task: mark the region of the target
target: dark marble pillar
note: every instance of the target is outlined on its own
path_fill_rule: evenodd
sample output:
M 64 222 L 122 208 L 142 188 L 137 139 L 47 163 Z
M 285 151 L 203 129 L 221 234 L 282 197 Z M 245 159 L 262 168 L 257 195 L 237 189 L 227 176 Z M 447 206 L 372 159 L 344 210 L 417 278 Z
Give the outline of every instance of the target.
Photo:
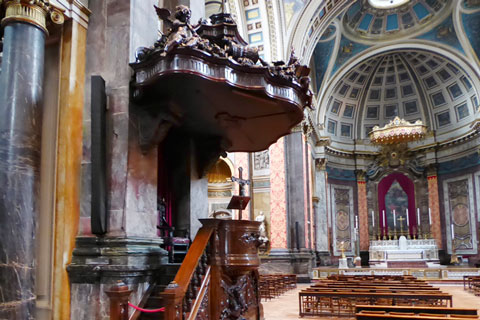
M 42 114 L 42 92 L 44 65 L 45 33 L 39 28 L 27 23 L 11 21 L 4 28 L 3 58 L 1 67 L 0 84 L 0 227 L 0 319 L 34 319 L 35 297 L 35 222 L 38 210 L 38 191 Z
M 305 212 L 308 208 L 305 208 L 304 172 L 303 153 L 303 147 L 304 143 L 301 132 L 296 131 L 286 137 L 286 174 L 287 204 L 287 211 L 289 231 L 289 249 L 297 248 L 296 240 L 299 241 L 299 248 L 301 249 L 305 248 L 305 239 L 306 235 L 305 224 Z M 298 230 L 295 228 L 298 221 Z

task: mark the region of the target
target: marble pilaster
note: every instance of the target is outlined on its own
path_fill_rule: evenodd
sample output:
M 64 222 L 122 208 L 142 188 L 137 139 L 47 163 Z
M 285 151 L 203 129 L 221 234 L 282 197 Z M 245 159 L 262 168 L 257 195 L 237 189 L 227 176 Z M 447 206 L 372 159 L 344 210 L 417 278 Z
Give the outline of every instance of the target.
M 289 230 L 289 244 L 290 248 L 297 248 L 297 245 L 301 248 L 306 248 L 306 212 L 305 201 L 304 166 L 303 156 L 304 150 L 303 148 L 304 144 L 302 133 L 297 131 L 285 137 L 286 178 L 287 208 L 287 213 Z M 298 235 L 296 233 L 296 223 L 298 223 Z M 297 244 L 296 242 L 298 237 L 299 243 Z
M 329 252 L 328 225 L 327 190 L 327 184 L 326 159 L 316 159 L 315 184 L 315 188 L 316 196 L 318 200 L 316 207 L 316 252 Z
M 44 66 L 45 40 L 45 31 L 31 24 L 10 20 L 4 29 L 3 53 L 0 80 L 0 159 L 0 189 L 2 196 L 0 200 L 0 286 L 1 290 L 0 311 L 0 319 L 33 319 L 35 306 L 35 227 L 38 211 L 40 152 L 42 116 L 42 93 Z
M 285 148 L 285 138 L 281 138 L 274 144 L 270 148 L 271 175 L 270 178 L 271 183 L 270 192 L 271 192 L 270 199 L 270 215 L 271 219 L 270 240 L 272 250 L 275 249 L 287 249 L 287 236 L 288 230 L 286 199 L 286 178 L 285 158 L 284 154 Z
M 57 152 L 56 210 L 55 223 L 54 277 L 53 282 L 54 291 L 53 314 L 55 319 L 68 319 L 70 315 L 70 287 L 68 275 L 66 269 L 71 260 L 77 234 L 80 215 L 80 198 L 82 147 L 82 129 L 85 76 L 85 60 L 87 29 L 75 20 L 69 20 L 64 27 L 61 48 L 59 112 Z
M 438 179 L 436 171 L 429 170 L 427 178 L 428 184 L 428 201 L 432 219 L 430 228 L 431 228 L 432 237 L 436 240 L 438 248 L 442 248 L 442 242 L 443 244 L 442 237 L 441 224 L 440 211 L 439 198 L 438 183 Z
M 129 63 L 134 61 L 135 51 L 140 46 L 149 46 L 157 40 L 158 20 L 153 5 L 158 5 L 158 0 L 134 1 L 104 0 L 106 1 L 91 1 L 88 6 L 92 12 L 89 22 L 89 30 L 86 43 L 85 89 L 84 94 L 85 100 L 83 130 L 86 133 L 83 140 L 82 177 L 81 208 L 79 233 L 68 272 L 71 283 L 70 297 L 71 301 L 70 318 L 75 319 L 108 319 L 108 306 L 104 305 L 108 300 L 103 292 L 106 287 L 119 279 L 134 287 L 133 302 L 137 303 L 152 280 L 152 274 L 159 272 L 161 266 L 167 263 L 167 253 L 160 248 L 161 240 L 157 235 L 157 160 L 158 153 L 157 148 L 153 148 L 144 153 L 139 149 L 136 122 L 129 101 L 129 84 L 131 73 Z M 102 75 L 106 84 L 107 106 L 107 204 L 107 234 L 103 237 L 92 236 L 90 226 L 90 206 L 91 188 L 84 187 L 91 183 L 90 134 L 90 79 L 91 75 Z M 85 308 L 85 304 L 92 304 L 96 307 Z
M 364 251 L 368 250 L 369 246 L 368 220 L 367 190 L 366 189 L 365 173 L 362 170 L 361 172 L 357 172 L 357 181 L 358 217 L 360 245 L 360 250 Z

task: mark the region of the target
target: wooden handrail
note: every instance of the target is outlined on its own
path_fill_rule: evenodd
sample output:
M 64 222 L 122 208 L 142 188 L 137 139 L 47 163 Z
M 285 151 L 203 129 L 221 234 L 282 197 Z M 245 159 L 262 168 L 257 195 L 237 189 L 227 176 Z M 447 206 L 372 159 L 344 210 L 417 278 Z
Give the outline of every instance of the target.
M 211 269 L 212 268 L 208 267 L 201 286 L 196 300 L 192 307 L 192 310 L 188 318 L 188 320 L 195 320 L 199 312 L 204 298 L 207 293 L 208 288 L 210 281 L 210 273 Z
M 165 319 L 185 319 L 190 318 L 190 310 L 198 312 L 198 307 L 196 311 L 193 308 L 201 303 L 206 289 L 205 285 L 210 278 L 210 267 L 207 267 L 205 260 L 202 266 L 202 259 L 206 260 L 207 254 L 207 245 L 211 242 L 211 238 L 218 226 L 221 220 L 213 219 L 202 221 L 203 225 L 199 230 L 173 281 L 170 283 L 162 294 L 165 304 Z M 195 277 L 199 278 L 202 277 L 202 279 L 195 279 Z
M 258 287 L 259 281 L 258 269 L 260 262 L 258 255 L 258 250 L 260 234 L 259 230 L 260 222 L 211 219 L 201 219 L 203 226 L 198 232 L 183 262 L 174 279 L 161 294 L 164 304 L 164 319 L 173 320 L 216 319 L 237 319 L 259 320 L 263 318 L 260 295 Z M 105 292 L 111 297 L 111 320 L 127 320 L 127 309 L 128 297 L 132 291 L 124 284 L 120 284 Z M 138 316 L 133 314 L 131 320 Z
M 200 228 L 194 240 L 185 257 L 183 262 L 174 279 L 174 281 L 178 286 L 181 290 L 181 291 L 185 293 L 191 280 L 199 261 L 201 257 L 204 253 L 207 246 L 210 240 L 211 235 L 215 229 L 211 226 L 210 226 Z

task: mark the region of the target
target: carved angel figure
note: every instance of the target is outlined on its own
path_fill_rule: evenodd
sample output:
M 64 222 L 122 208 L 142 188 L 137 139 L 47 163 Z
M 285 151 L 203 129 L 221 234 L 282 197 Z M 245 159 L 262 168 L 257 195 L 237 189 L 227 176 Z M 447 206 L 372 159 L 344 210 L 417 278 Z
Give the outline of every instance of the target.
M 180 5 L 175 8 L 174 20 L 170 20 L 171 13 L 168 9 L 155 7 L 158 17 L 168 26 L 169 30 L 167 37 L 168 39 L 165 46 L 165 51 L 169 52 L 180 45 L 191 47 L 197 45 L 201 39 L 197 34 L 190 23 L 191 11 L 187 6 Z

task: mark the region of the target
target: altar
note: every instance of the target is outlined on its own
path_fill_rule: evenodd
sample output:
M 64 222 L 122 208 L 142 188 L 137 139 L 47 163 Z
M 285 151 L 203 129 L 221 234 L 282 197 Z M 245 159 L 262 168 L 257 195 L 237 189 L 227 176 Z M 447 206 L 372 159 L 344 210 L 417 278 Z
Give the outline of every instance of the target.
M 403 235 L 397 240 L 378 240 L 370 241 L 369 256 L 370 262 L 405 261 L 405 262 L 412 261 L 438 261 L 438 248 L 434 239 L 406 239 Z

